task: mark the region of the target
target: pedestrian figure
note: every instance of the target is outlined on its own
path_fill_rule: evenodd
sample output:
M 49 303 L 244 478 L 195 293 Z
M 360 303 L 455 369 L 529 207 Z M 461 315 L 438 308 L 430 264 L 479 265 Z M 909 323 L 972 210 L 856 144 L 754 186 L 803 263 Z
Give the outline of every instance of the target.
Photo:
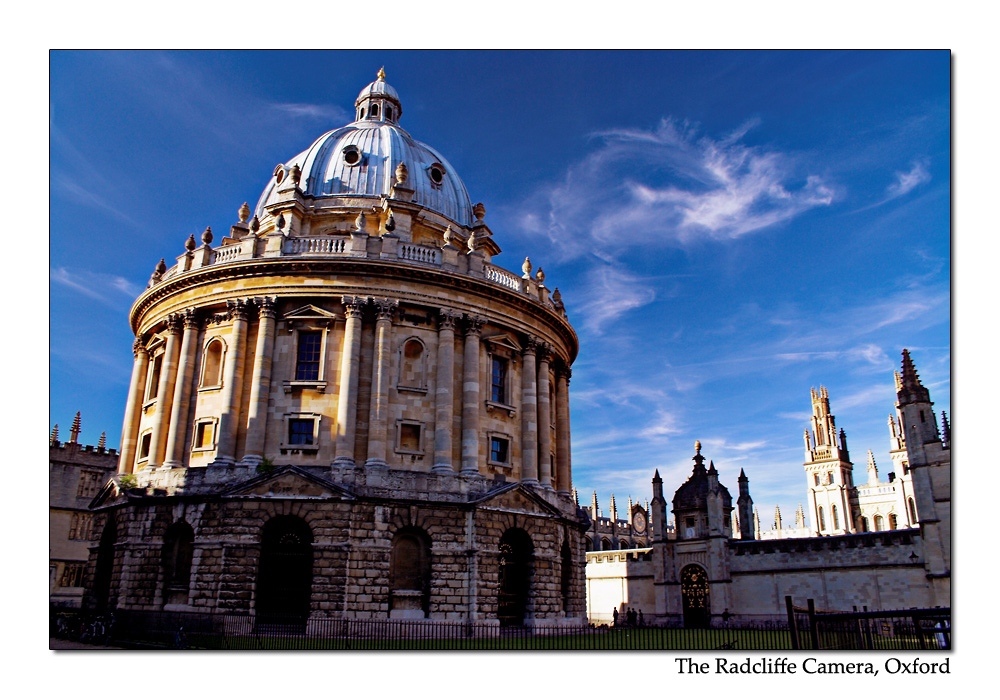
M 186 649 L 186 636 L 184 632 L 184 628 L 180 627 L 177 632 L 175 636 L 175 649 Z
M 618 626 L 619 618 L 619 614 L 617 608 L 618 607 L 615 607 L 613 613 L 613 626 L 617 627 Z
M 644 625 L 643 613 L 641 609 L 638 612 L 638 623 L 639 627 L 645 626 Z
M 729 621 L 732 616 L 727 607 L 722 614 L 722 619 L 724 627 L 729 627 Z

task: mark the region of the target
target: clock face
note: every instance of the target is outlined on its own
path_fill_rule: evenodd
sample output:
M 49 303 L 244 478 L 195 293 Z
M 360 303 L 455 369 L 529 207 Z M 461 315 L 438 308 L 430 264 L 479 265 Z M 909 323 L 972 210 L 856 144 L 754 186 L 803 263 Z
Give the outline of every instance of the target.
M 644 532 L 646 524 L 644 513 L 638 512 L 633 515 L 633 525 L 634 529 L 638 532 Z

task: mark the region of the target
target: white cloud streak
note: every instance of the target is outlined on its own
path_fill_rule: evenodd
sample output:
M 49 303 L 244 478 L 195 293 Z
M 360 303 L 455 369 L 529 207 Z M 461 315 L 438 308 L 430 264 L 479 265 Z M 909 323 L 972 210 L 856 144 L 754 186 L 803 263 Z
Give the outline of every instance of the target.
M 135 299 L 142 290 L 139 286 L 120 276 L 86 271 L 71 271 L 61 267 L 50 270 L 50 280 L 58 284 L 101 302 L 113 308 L 119 308 Z
M 911 168 L 907 173 L 896 171 L 895 176 L 896 180 L 886 188 L 886 194 L 888 199 L 892 199 L 905 195 L 920 185 L 930 181 L 931 177 L 926 168 L 924 163 L 920 161 L 914 161 Z

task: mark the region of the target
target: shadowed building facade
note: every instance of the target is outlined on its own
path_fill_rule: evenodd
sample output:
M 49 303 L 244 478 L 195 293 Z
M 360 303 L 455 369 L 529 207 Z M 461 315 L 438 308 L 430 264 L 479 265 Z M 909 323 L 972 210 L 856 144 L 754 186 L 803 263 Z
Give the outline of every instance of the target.
M 455 170 L 436 150 L 415 140 L 400 126 L 403 103 L 381 73 L 355 100 L 356 121 L 322 135 L 303 152 L 276 167 L 254 210 L 245 204 L 218 246 L 209 227 L 198 242 L 192 234 L 170 268 L 162 259 L 130 312 L 135 360 L 124 419 L 119 475 L 95 501 L 99 543 L 92 556 L 90 603 L 146 610 L 227 611 L 303 619 L 327 616 L 494 620 L 507 624 L 577 622 L 584 617 L 583 537 L 589 522 L 572 497 L 568 387 L 578 344 L 557 289 L 550 292 L 544 273 L 525 258 L 518 276 L 492 263 L 501 248 Z

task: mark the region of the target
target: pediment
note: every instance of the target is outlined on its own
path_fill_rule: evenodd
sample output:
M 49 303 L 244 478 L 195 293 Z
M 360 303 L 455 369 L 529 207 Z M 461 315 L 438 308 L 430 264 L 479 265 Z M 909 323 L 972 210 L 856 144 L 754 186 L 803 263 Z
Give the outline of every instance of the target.
M 515 336 L 508 333 L 499 333 L 488 336 L 482 338 L 482 341 L 498 347 L 506 348 L 515 353 L 520 353 L 522 349 Z
M 227 497 L 251 497 L 297 499 L 350 499 L 354 496 L 345 489 L 324 479 L 317 477 L 298 467 L 289 465 L 277 469 L 269 474 L 259 475 L 234 487 L 222 494 Z
M 90 503 L 88 507 L 94 509 L 104 506 L 110 505 L 120 500 L 124 500 L 125 496 L 119 485 L 114 478 L 110 478 L 101 490 L 97 494 Z
M 528 488 L 518 483 L 503 486 L 486 494 L 474 502 L 479 506 L 514 512 L 553 516 L 566 517 L 564 513 Z
M 339 318 L 337 314 L 326 310 L 311 304 L 308 304 L 288 312 L 283 315 L 283 320 L 335 320 Z

